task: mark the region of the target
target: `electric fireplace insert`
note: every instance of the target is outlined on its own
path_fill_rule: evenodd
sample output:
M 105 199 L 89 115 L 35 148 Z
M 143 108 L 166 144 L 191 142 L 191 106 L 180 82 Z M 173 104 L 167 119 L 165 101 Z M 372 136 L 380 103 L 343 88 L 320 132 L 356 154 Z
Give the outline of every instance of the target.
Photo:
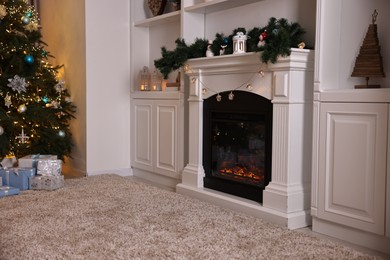
M 271 174 L 272 139 L 272 104 L 270 100 L 253 93 L 242 91 L 220 93 L 221 99 L 219 100 L 214 96 L 204 100 L 203 149 L 203 166 L 205 171 L 204 186 L 208 188 L 260 202 L 262 202 L 262 192 L 267 184 L 270 182 Z

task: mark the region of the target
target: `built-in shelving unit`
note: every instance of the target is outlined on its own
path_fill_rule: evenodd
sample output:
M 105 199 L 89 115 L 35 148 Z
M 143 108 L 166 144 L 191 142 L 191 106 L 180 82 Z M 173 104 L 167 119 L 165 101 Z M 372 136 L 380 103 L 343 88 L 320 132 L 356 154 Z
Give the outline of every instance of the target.
M 196 4 L 192 6 L 186 7 L 184 10 L 187 12 L 201 13 L 205 14 L 224 10 L 231 9 L 236 7 L 245 5 L 257 2 L 259 2 L 259 0 L 239 0 L 241 1 L 233 0 L 214 0 L 210 1 L 206 1 L 203 3 Z
M 150 27 L 167 23 L 180 22 L 180 15 L 181 11 L 179 10 L 180 11 L 176 11 L 168 13 L 154 17 L 145 19 L 144 20 L 136 21 L 134 22 L 134 26 L 139 27 Z

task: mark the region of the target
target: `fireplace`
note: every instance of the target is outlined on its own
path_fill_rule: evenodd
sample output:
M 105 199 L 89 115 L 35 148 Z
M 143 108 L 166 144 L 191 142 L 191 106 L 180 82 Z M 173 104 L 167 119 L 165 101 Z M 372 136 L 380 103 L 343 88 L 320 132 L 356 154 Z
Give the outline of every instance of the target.
M 192 59 L 187 62 L 191 70 L 186 70 L 185 87 L 187 97 L 185 100 L 188 110 L 186 139 L 184 143 L 185 154 L 188 158 L 182 173 L 180 182 L 176 186 L 176 191 L 182 194 L 204 200 L 218 205 L 249 214 L 292 229 L 303 227 L 310 225 L 311 158 L 318 155 L 312 153 L 316 148 L 312 149 L 313 113 L 319 113 L 313 106 L 314 70 L 314 51 L 303 49 L 292 49 L 289 57 L 279 57 L 275 64 L 261 64 L 258 53 L 249 53 Z M 248 123 L 251 128 L 264 128 L 258 132 L 246 133 L 244 143 L 261 146 L 263 142 L 253 141 L 249 135 L 268 135 L 264 140 L 265 156 L 256 159 L 264 161 L 264 169 L 261 163 L 255 164 L 259 171 L 264 171 L 264 183 L 245 178 L 244 187 L 259 188 L 263 191 L 255 190 L 254 195 L 262 194 L 262 198 L 257 197 L 249 199 L 243 196 L 229 193 L 225 190 L 210 188 L 209 179 L 217 179 L 225 184 L 237 183 L 231 179 L 239 179 L 234 175 L 224 175 L 228 170 L 221 169 L 218 165 L 225 163 L 212 159 L 213 149 L 222 150 L 221 154 L 225 156 L 233 153 L 225 153 L 229 148 L 235 146 L 235 142 L 221 146 L 219 142 L 204 144 L 204 138 L 211 140 L 214 134 L 222 133 L 233 128 L 246 127 Z M 254 112 L 259 104 L 264 103 L 259 99 L 266 101 L 263 105 L 272 107 L 272 119 L 265 110 Z M 237 108 L 241 93 L 257 100 L 242 103 Z M 248 149 L 253 153 L 257 152 L 248 148 L 243 149 L 235 147 L 238 158 L 238 153 L 246 155 Z M 243 166 L 242 161 L 234 160 L 229 164 Z M 229 99 L 229 93 L 234 93 L 234 100 Z M 208 137 L 204 132 L 205 127 L 209 127 Z M 213 166 L 217 172 L 211 174 Z M 265 72 L 261 78 L 259 71 Z M 239 110 L 245 107 L 247 108 L 245 112 Z M 213 116 L 208 118 L 206 111 Z M 215 100 L 222 98 L 220 103 Z M 269 154 L 267 149 L 272 149 Z M 218 155 L 219 151 L 213 151 Z
M 233 100 L 225 99 L 217 101 L 216 95 L 210 97 L 204 101 L 203 110 L 203 165 L 205 173 L 204 183 L 204 187 L 213 189 L 256 201 L 262 202 L 262 193 L 265 187 L 269 183 L 271 176 L 272 136 L 272 104 L 270 100 L 255 94 L 249 92 L 239 91 L 235 91 Z M 221 96 L 228 96 L 231 92 L 220 93 Z

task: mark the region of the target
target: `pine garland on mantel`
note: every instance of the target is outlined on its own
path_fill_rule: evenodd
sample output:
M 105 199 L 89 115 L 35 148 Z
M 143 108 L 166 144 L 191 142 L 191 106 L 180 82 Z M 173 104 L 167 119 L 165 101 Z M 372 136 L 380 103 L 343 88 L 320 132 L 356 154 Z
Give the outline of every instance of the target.
M 266 27 L 255 27 L 247 32 L 245 28 L 240 28 L 234 29 L 231 35 L 227 36 L 223 34 L 217 33 L 215 38 L 212 42 L 210 48 L 215 56 L 220 55 L 221 46 L 226 46 L 224 54 L 233 54 L 233 45 L 232 38 L 238 32 L 242 32 L 248 36 L 247 45 L 247 52 L 262 52 L 260 56 L 260 60 L 265 63 L 276 63 L 278 56 L 289 56 L 291 53 L 291 47 L 297 47 L 302 41 L 302 37 L 305 31 L 297 22 L 291 23 L 285 18 L 278 19 L 271 17 Z M 166 49 L 166 47 L 161 47 L 161 51 L 162 57 L 154 61 L 155 67 L 161 72 L 166 80 L 169 74 L 183 66 L 188 59 L 204 57 L 210 40 L 197 38 L 193 44 L 187 45 L 184 39 L 178 38 L 175 42 L 177 47 L 171 51 Z

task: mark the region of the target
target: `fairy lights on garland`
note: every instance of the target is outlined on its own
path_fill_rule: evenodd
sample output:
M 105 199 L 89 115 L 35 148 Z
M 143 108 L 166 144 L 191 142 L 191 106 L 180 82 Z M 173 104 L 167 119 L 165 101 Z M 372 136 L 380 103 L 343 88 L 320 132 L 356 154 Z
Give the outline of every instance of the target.
M 206 57 L 206 53 L 211 51 L 214 56 L 232 54 L 233 52 L 233 37 L 239 32 L 247 36 L 247 52 L 261 52 L 260 59 L 263 63 L 275 63 L 279 56 L 285 57 L 290 55 L 292 47 L 304 48 L 302 37 L 306 32 L 297 22 L 291 23 L 285 18 L 278 19 L 271 17 L 266 27 L 255 27 L 248 31 L 244 28 L 238 28 L 234 30 L 231 35 L 227 36 L 221 33 L 216 33 L 216 38 L 212 41 L 205 39 L 201 39 L 197 38 L 193 44 L 187 45 L 184 39 L 178 39 L 175 41 L 176 45 L 175 49 L 171 51 L 166 49 L 166 47 L 161 48 L 162 57 L 154 61 L 155 67 L 161 72 L 166 80 L 170 73 L 182 67 L 188 59 L 195 58 Z
M 265 75 L 265 73 L 261 67 L 260 68 L 258 72 L 253 74 L 249 79 L 236 87 L 232 89 L 228 95 L 228 99 L 231 101 L 235 100 L 234 99 L 234 94 L 233 92 L 238 90 L 242 88 L 244 88 L 248 91 L 252 91 L 253 87 L 251 83 L 255 76 L 260 76 L 262 79 Z M 208 92 L 211 92 L 217 94 L 215 99 L 219 102 L 223 101 L 222 100 L 222 96 L 221 96 L 219 91 L 216 91 L 209 87 L 197 77 L 193 77 L 190 79 L 192 84 L 195 84 L 198 79 L 199 82 L 201 86 L 202 84 L 202 94 L 203 96 L 207 95 Z M 193 71 L 189 65 L 185 64 L 183 67 L 185 73 L 192 73 Z

